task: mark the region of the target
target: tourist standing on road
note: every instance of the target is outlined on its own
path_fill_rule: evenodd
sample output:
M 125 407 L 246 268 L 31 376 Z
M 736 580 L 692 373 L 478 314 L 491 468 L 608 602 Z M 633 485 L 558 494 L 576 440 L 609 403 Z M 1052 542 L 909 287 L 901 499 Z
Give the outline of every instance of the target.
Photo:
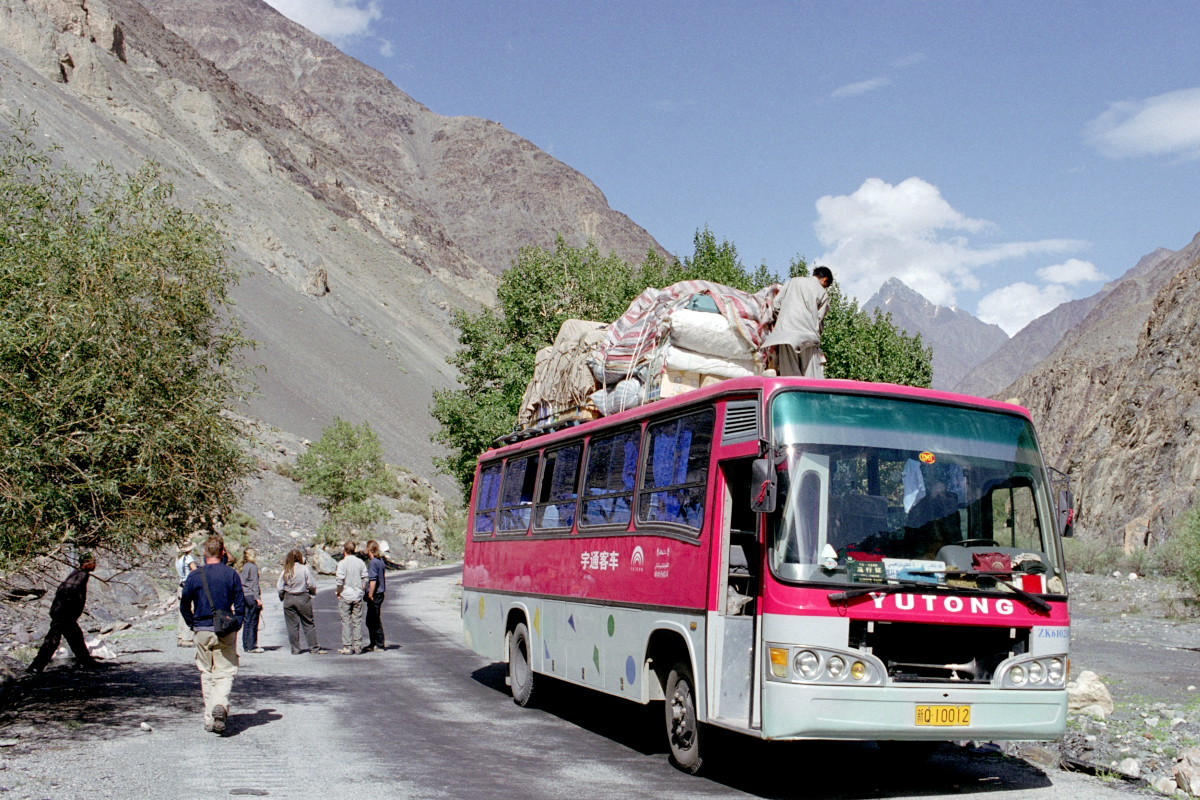
M 217 635 L 214 622 L 214 609 L 231 612 L 240 620 L 245 615 L 245 601 L 239 573 L 226 563 L 227 557 L 223 539 L 213 534 L 203 545 L 204 564 L 190 574 L 185 583 L 179 609 L 194 634 L 197 666 L 201 675 L 205 730 L 217 733 L 225 732 L 231 688 L 238 669 L 237 628 L 224 635 Z
M 370 559 L 367 572 L 367 597 L 366 620 L 369 642 L 364 651 L 386 649 L 384 632 L 381 617 L 381 609 L 386 589 L 386 566 L 381 548 L 375 540 L 370 540 L 367 544 L 367 554 Z
M 246 548 L 243 553 L 243 564 L 240 571 L 246 606 L 242 630 L 242 646 L 244 652 L 259 653 L 265 652 L 258 645 L 258 629 L 261 612 L 263 608 L 260 581 L 260 571 L 256 562 L 257 552 L 252 548 Z
M 341 654 L 357 654 L 362 652 L 362 632 L 364 613 L 364 598 L 367 587 L 367 565 L 356 555 L 356 542 L 348 541 L 344 544 L 343 557 L 336 568 L 336 589 L 339 613 L 342 625 L 342 648 L 337 651 Z
M 50 625 L 43 642 L 33 661 L 28 668 L 28 673 L 40 673 L 54 656 L 62 638 L 66 639 L 75 657 L 77 666 L 84 668 L 94 668 L 99 664 L 91 655 L 77 621 L 83 612 L 86 602 L 88 578 L 97 565 L 91 553 L 80 554 L 78 568 L 72 571 L 56 590 L 50 610 Z
M 282 604 L 292 654 L 301 654 L 300 637 L 302 629 L 308 645 L 308 652 L 314 654 L 323 654 L 329 652 L 320 647 L 313 619 L 312 597 L 317 591 L 316 581 L 311 569 L 307 566 L 304 550 L 296 547 L 285 556 L 284 568 L 276 584 Z
M 193 553 L 195 549 L 195 543 L 190 540 L 180 545 L 177 550 L 177 557 L 174 563 L 174 567 L 178 578 L 178 585 L 177 598 L 181 598 L 184 584 L 191 572 L 197 565 L 197 560 Z M 194 643 L 191 631 L 181 613 L 178 614 L 177 647 L 192 647 Z

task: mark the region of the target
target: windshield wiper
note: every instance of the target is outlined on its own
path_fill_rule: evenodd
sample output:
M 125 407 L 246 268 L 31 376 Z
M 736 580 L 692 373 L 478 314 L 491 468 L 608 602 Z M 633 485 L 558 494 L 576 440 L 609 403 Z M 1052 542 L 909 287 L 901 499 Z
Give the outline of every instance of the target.
M 830 602 L 837 603 L 876 592 L 888 594 L 911 589 L 947 589 L 946 585 L 907 580 L 902 580 L 898 583 L 868 585 L 830 594 L 828 598 Z M 981 572 L 946 573 L 938 572 L 915 572 L 909 574 L 928 575 L 937 575 L 946 574 L 956 576 L 969 576 L 979 578 L 987 578 L 993 580 L 993 587 L 1002 586 L 1020 597 L 1033 607 L 1045 613 L 1049 614 L 1053 608 L 1045 600 L 1016 586 L 997 579 L 996 574 Z
M 1001 586 L 1017 595 L 1034 607 L 1044 613 L 1049 614 L 1052 609 L 1051 605 L 1040 597 L 1029 592 L 1013 584 L 1003 581 L 997 580 L 994 575 L 988 575 L 985 573 L 982 575 L 993 579 L 993 586 Z
M 832 593 L 828 597 L 831 602 L 840 602 L 875 592 L 880 592 L 884 594 L 889 594 L 908 589 L 930 589 L 945 588 L 943 585 L 918 581 L 902 580 L 898 583 L 880 584 L 867 585 L 844 591 Z

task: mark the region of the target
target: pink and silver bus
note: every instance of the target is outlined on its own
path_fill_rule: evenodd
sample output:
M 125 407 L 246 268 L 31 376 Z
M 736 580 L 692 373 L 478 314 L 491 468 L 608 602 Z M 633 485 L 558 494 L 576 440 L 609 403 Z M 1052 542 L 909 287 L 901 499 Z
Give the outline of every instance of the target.
M 734 379 L 562 430 L 514 436 L 479 459 L 470 506 L 463 578 L 462 614 L 467 642 L 477 653 L 506 663 L 514 701 L 527 706 L 547 676 L 641 703 L 665 701 L 665 726 L 672 759 L 687 772 L 699 769 L 706 725 L 773 740 L 826 739 L 926 742 L 953 740 L 1043 740 L 1061 736 L 1066 724 L 1069 623 L 1059 516 L 1028 411 L 1011 404 L 902 386 L 800 378 L 753 377 Z

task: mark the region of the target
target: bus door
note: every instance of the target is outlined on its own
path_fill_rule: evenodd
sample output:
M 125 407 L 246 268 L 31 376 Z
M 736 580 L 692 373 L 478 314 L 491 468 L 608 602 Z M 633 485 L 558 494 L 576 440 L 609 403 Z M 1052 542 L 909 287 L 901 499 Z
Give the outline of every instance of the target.
M 748 507 L 751 458 L 720 463 L 722 510 L 713 527 L 717 546 L 718 609 L 713 617 L 709 643 L 709 679 L 711 716 L 732 727 L 750 728 L 757 713 L 753 701 L 755 694 L 757 624 L 761 587 L 762 556 L 756 516 Z

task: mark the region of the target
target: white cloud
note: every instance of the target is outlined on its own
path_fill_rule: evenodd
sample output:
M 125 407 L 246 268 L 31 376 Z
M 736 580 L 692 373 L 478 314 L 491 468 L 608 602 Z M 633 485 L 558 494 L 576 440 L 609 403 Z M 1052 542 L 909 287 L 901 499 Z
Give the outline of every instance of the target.
M 372 23 L 381 18 L 382 14 L 378 0 L 266 0 L 269 4 L 286 17 L 304 26 L 321 37 L 334 41 L 362 35 L 368 33 Z
M 864 302 L 889 278 L 896 277 L 934 303 L 954 306 L 958 290 L 972 291 L 981 288 L 974 270 L 1008 260 L 1040 253 L 1069 251 L 1083 246 L 1082 242 L 1061 239 L 973 246 L 966 235 L 992 233 L 995 226 L 985 220 L 970 218 L 953 208 L 941 195 L 937 187 L 915 176 L 893 186 L 878 178 L 869 178 L 851 195 L 821 197 L 816 204 L 819 217 L 814 226 L 820 243 L 829 249 L 818 261 L 831 267 L 841 288 Z
M 979 302 L 975 316 L 984 322 L 998 325 L 1010 336 L 1014 335 L 1030 322 L 1048 312 L 1057 306 L 1072 299 L 1069 289 L 1060 284 L 1050 284 L 1041 288 L 1025 282 L 1018 282 L 987 294 Z
M 1039 269 L 1036 274 L 1043 281 L 1047 283 L 1075 286 L 1089 282 L 1095 282 L 1107 280 L 1107 276 L 1101 273 L 1093 263 L 1077 259 L 1069 259 L 1064 262 Z
M 1086 135 L 1088 142 L 1103 154 L 1112 158 L 1174 155 L 1186 158 L 1200 158 L 1200 87 L 1161 94 L 1144 100 L 1114 103 L 1104 113 L 1087 124 Z
M 893 81 L 889 78 L 883 77 L 879 77 L 868 80 L 845 85 L 836 89 L 831 93 L 831 97 L 837 98 L 860 95 L 889 85 Z
M 894 82 L 894 78 L 885 74 L 874 78 L 844 85 L 834 90 L 831 94 L 831 98 L 839 98 L 856 96 L 868 93 L 888 86 Z M 915 52 L 895 59 L 890 65 L 891 71 L 896 72 L 908 69 L 926 60 L 925 53 Z

